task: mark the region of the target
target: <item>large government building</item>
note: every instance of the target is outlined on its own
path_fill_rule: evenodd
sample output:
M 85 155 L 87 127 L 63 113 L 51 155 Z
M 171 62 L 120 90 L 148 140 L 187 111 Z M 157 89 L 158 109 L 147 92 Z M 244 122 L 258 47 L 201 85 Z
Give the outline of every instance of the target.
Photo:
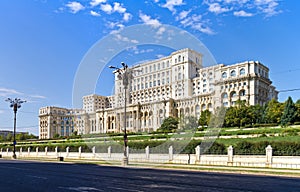
M 269 69 L 258 61 L 250 61 L 229 65 L 219 64 L 214 66 L 206 67 L 202 67 L 202 55 L 190 49 L 184 49 L 172 53 L 168 56 L 160 59 L 144 63 L 128 68 L 128 71 L 133 75 L 128 78 L 129 82 L 128 88 L 124 89 L 123 82 L 116 73 L 115 80 L 115 91 L 113 96 L 102 96 L 94 94 L 83 97 L 83 105 L 82 109 L 69 109 L 52 106 L 44 107 L 39 110 L 39 124 L 40 130 L 39 135 L 40 139 L 46 139 L 53 138 L 57 133 L 61 136 L 70 136 L 75 130 L 79 134 L 122 132 L 124 123 L 124 113 L 125 93 L 127 102 L 126 123 L 126 129 L 130 132 L 150 132 L 159 128 L 164 118 L 171 116 L 178 117 L 183 116 L 194 116 L 199 117 L 202 111 L 207 109 L 213 112 L 218 107 L 223 106 L 227 107 L 234 106 L 237 100 L 244 100 L 250 105 L 260 104 L 261 106 L 273 98 L 277 99 L 278 94 L 269 77 Z

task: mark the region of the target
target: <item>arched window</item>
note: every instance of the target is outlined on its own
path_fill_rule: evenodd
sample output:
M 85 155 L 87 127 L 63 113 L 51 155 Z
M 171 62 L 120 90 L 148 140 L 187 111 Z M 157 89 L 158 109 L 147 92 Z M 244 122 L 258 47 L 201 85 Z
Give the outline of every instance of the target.
M 243 68 L 241 69 L 240 70 L 240 75 L 245 75 L 245 69 Z
M 222 73 L 222 78 L 227 78 L 227 73 L 225 72 Z
M 232 70 L 230 74 L 233 78 L 234 77 L 236 76 L 236 71 L 234 70 Z
M 227 93 L 223 93 L 222 97 L 223 99 L 228 98 L 228 94 Z
M 197 118 L 198 117 L 200 116 L 200 106 L 198 105 L 196 105 L 195 110 Z
M 241 96 L 245 96 L 246 95 L 246 91 L 245 90 L 241 90 L 239 94 Z
M 232 97 L 236 97 L 237 95 L 235 91 L 234 91 L 232 92 L 231 92 L 230 96 Z

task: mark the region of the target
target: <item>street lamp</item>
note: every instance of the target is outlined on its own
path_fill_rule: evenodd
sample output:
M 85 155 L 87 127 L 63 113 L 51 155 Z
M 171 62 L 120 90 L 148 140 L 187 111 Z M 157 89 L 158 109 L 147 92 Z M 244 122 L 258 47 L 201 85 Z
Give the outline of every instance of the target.
M 13 108 L 14 114 L 14 124 L 13 141 L 13 154 L 12 158 L 15 159 L 16 159 L 16 152 L 15 154 L 16 150 L 15 146 L 16 144 L 16 116 L 18 108 L 20 108 L 22 103 L 27 102 L 24 100 L 22 100 L 18 98 L 13 99 L 9 98 L 8 98 L 4 101 L 10 102 L 10 107 Z
M 126 99 L 128 85 L 129 83 L 129 79 L 130 75 L 128 71 L 128 65 L 123 62 L 120 64 L 124 67 L 120 68 L 112 66 L 108 66 L 110 67 L 108 68 L 115 69 L 113 72 L 115 75 L 117 72 L 118 76 L 118 79 L 121 80 L 122 80 L 124 88 L 124 124 L 124 155 L 122 163 L 123 166 L 129 165 L 128 164 L 127 148 L 127 144 L 128 138 L 127 140 L 126 125 L 126 105 L 127 97 Z

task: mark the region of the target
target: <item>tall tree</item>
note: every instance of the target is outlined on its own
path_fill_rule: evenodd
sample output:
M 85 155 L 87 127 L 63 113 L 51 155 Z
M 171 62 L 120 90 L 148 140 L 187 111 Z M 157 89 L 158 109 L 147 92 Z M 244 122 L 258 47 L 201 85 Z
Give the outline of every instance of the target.
M 270 100 L 272 101 L 269 101 L 265 110 L 265 115 L 264 117 L 266 122 L 269 123 L 275 123 L 279 124 L 280 122 L 283 111 L 283 104 L 280 103 L 274 99 Z
M 296 101 L 298 102 L 295 103 L 295 105 L 297 109 L 297 116 L 296 121 L 299 122 L 300 122 L 300 99 Z
M 297 117 L 297 110 L 295 105 L 291 97 L 288 97 L 288 98 L 284 105 L 284 109 L 283 113 L 281 117 L 281 125 L 285 126 L 289 124 L 289 123 L 293 124 L 295 121 Z
M 261 123 L 263 122 L 263 118 L 264 108 L 261 106 L 257 104 L 258 105 L 250 106 L 248 108 L 249 122 L 246 124 L 256 124 Z
M 209 110 L 206 110 L 202 111 L 199 119 L 198 122 L 199 125 L 203 127 L 202 128 L 205 126 L 208 126 L 211 116 L 211 112 Z
M 195 131 L 198 127 L 198 122 L 196 117 L 194 116 L 186 116 L 180 119 L 180 127 L 182 130 L 189 131 Z
M 178 128 L 178 124 L 179 122 L 177 118 L 172 117 L 168 117 L 165 119 L 164 120 L 160 128 L 159 127 L 159 131 L 166 132 L 170 132 L 177 129 Z

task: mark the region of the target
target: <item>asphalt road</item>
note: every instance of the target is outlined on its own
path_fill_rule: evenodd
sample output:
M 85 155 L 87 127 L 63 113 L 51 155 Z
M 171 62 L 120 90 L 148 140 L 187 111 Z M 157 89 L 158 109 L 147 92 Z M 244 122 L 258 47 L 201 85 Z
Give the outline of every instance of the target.
M 128 168 L 103 166 L 88 164 L 52 163 L 36 162 L 29 162 L 17 160 L 6 160 L 0 159 L 0 192 L 10 191 L 27 192 L 41 191 L 86 192 L 111 191 L 169 191 L 195 191 L 214 192 L 223 191 L 227 192 L 252 191 L 261 191 L 272 192 L 276 191 L 283 192 L 293 191 L 297 192 L 300 191 L 300 178 L 289 178 L 269 176 L 259 176 L 234 174 L 211 173 L 191 171 L 165 170 L 136 168 Z

